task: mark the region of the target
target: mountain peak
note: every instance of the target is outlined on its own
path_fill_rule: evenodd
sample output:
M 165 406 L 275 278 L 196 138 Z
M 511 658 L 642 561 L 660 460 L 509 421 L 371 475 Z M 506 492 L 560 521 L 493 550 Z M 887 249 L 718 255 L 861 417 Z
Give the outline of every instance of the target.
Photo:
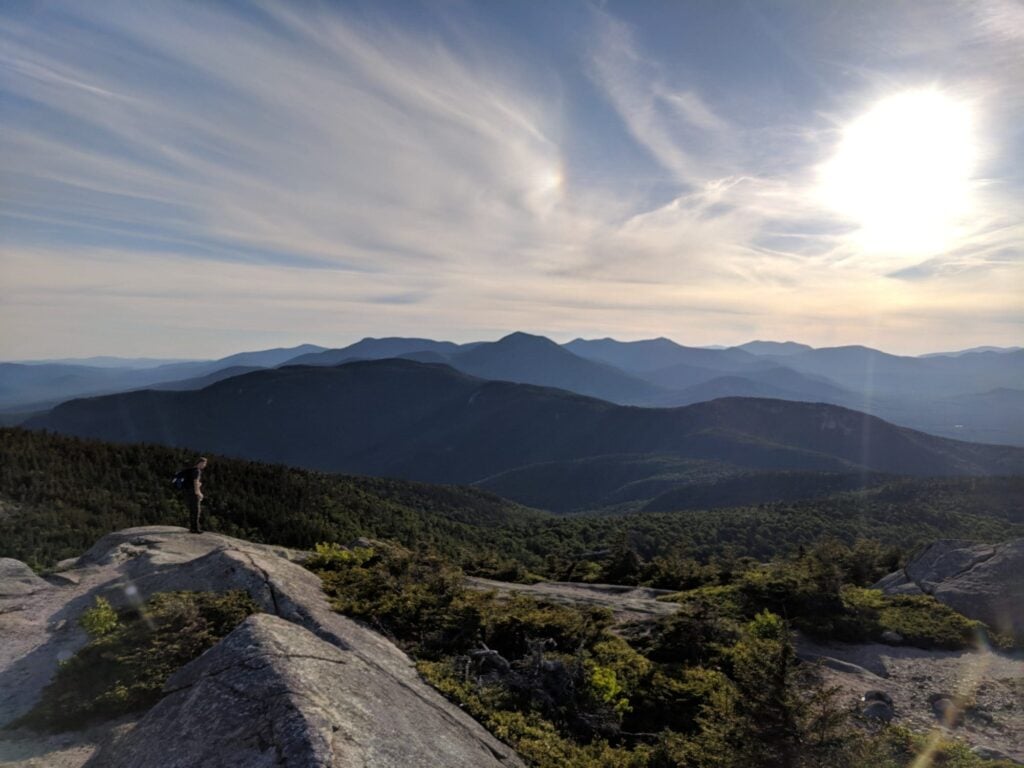
M 490 361 L 494 363 L 520 363 L 527 359 L 535 362 L 576 358 L 573 354 L 546 337 L 520 332 L 513 332 L 493 342 L 484 342 L 454 356 L 453 360 L 458 368 L 463 364 L 472 365 L 472 361 Z
M 545 336 L 529 334 L 521 331 L 516 331 L 505 336 L 493 343 L 502 345 L 515 344 L 531 344 L 549 346 L 559 346 Z

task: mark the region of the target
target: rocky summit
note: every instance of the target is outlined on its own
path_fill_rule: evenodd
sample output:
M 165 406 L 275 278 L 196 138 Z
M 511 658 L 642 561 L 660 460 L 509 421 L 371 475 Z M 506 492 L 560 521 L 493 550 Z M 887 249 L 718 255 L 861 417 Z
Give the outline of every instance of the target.
M 63 563 L 45 582 L 17 561 L 4 560 L 0 578 L 0 724 L 7 725 L 33 708 L 59 664 L 88 641 L 77 619 L 101 595 L 117 608 L 140 604 L 154 593 L 181 590 L 245 590 L 265 613 L 253 615 L 209 651 L 177 671 L 167 683 L 161 701 L 137 720 L 126 720 L 61 736 L 45 736 L 23 729 L 6 729 L 0 736 L 0 765 L 51 768 L 247 766 L 443 766 L 474 768 L 523 765 L 513 751 L 421 680 L 408 657 L 384 638 L 331 611 L 317 577 L 297 563 L 298 553 L 214 534 L 190 535 L 178 527 L 131 528 L 105 537 L 79 559 Z

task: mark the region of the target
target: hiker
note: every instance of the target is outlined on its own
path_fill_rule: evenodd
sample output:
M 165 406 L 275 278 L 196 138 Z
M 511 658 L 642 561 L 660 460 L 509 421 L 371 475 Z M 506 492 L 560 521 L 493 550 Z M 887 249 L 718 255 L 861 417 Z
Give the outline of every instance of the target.
M 202 533 L 201 524 L 201 503 L 203 499 L 201 478 L 203 470 L 209 461 L 204 457 L 199 457 L 192 467 L 183 472 L 184 480 L 182 488 L 185 498 L 186 505 L 189 511 L 189 533 Z

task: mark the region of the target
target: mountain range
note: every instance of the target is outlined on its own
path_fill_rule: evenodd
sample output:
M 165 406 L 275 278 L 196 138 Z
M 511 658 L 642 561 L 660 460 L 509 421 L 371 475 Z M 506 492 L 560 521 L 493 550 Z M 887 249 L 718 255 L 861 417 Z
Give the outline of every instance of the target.
M 261 368 L 280 365 L 300 355 L 324 349 L 309 344 L 291 348 L 281 348 L 241 353 L 212 361 L 193 361 L 153 364 L 154 360 L 144 359 L 137 362 L 128 359 L 102 358 L 100 365 L 56 362 L 24 363 L 0 363 L 0 409 L 29 411 L 46 409 L 61 401 L 80 396 L 111 393 L 176 382 L 187 388 L 193 385 L 184 383 L 195 378 L 201 386 L 203 378 L 215 373 L 240 367 Z
M 368 338 L 344 348 L 328 349 L 311 345 L 235 355 L 214 361 L 197 361 L 136 368 L 119 368 L 56 364 L 0 364 L 0 409 L 39 413 L 68 398 L 149 388 L 197 389 L 247 371 L 284 365 L 331 366 L 354 361 L 398 358 L 427 363 L 444 363 L 459 371 L 482 378 L 553 387 L 623 405 L 666 407 L 692 404 L 724 397 L 759 397 L 834 404 L 870 413 L 892 422 L 937 435 L 981 442 L 1024 446 L 1024 351 L 1017 349 L 985 349 L 909 358 L 858 346 L 816 349 L 794 342 L 757 341 L 726 349 L 689 348 L 664 338 L 633 342 L 577 339 L 561 346 L 542 336 L 515 333 L 496 341 L 464 344 L 416 338 Z M 20 423 L 26 416 L 6 416 L 7 423 Z
M 661 483 L 649 497 L 694 482 L 694 468 L 717 477 L 756 472 L 882 473 L 918 476 L 1024 474 L 1024 449 L 954 441 L 902 428 L 863 413 L 827 404 L 746 398 L 724 398 L 677 408 L 643 408 L 619 405 L 557 389 L 474 377 L 444 365 L 395 358 L 330 366 L 290 366 L 241 374 L 192 391 L 141 391 L 70 401 L 27 421 L 26 427 L 120 442 L 151 442 L 315 469 L 448 483 L 476 483 L 497 491 L 496 479 L 504 476 L 503 494 L 550 508 L 560 507 L 549 498 L 565 495 L 565 488 L 551 481 L 552 466 L 602 459 L 607 466 L 594 468 L 602 477 L 626 463 L 637 469 L 623 484 L 665 479 L 665 462 L 675 463 L 676 483 Z M 595 471 L 584 471 L 579 479 L 585 484 Z

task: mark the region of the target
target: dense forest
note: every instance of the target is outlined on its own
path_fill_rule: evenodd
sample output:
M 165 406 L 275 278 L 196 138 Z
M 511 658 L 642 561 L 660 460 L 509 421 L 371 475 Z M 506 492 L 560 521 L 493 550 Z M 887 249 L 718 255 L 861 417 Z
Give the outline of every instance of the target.
M 523 507 L 477 489 L 374 478 L 333 475 L 213 456 L 204 477 L 206 524 L 208 529 L 257 541 L 309 549 L 319 542 L 347 542 L 360 536 L 393 540 L 409 547 L 434 549 L 472 572 L 511 578 L 529 575 L 586 580 L 615 576 L 621 581 L 672 582 L 667 570 L 692 569 L 692 562 L 728 568 L 733 560 L 749 557 L 764 559 L 791 553 L 830 537 L 851 546 L 863 538 L 905 554 L 916 546 L 944 537 L 994 541 L 1024 534 L 1024 477 L 895 479 L 879 486 L 808 501 L 716 508 L 711 497 L 705 509 L 559 517 Z M 153 445 L 117 445 L 19 429 L 2 429 L 0 435 L 0 553 L 43 569 L 84 551 L 105 533 L 131 526 L 186 523 L 185 509 L 169 481 L 174 472 L 195 458 L 184 451 Z
M 319 541 L 347 541 L 359 536 L 389 538 L 412 545 L 429 545 L 458 558 L 499 547 L 507 531 L 526 530 L 543 516 L 474 489 L 338 476 L 210 456 L 211 462 L 204 476 L 204 525 L 211 530 L 260 542 L 307 548 Z M 105 533 L 136 525 L 186 525 L 185 506 L 169 481 L 175 472 L 196 459 L 185 451 L 153 445 L 123 446 L 14 429 L 0 430 L 0 537 L 4 554 L 42 568 L 64 558 L 79 555 Z

